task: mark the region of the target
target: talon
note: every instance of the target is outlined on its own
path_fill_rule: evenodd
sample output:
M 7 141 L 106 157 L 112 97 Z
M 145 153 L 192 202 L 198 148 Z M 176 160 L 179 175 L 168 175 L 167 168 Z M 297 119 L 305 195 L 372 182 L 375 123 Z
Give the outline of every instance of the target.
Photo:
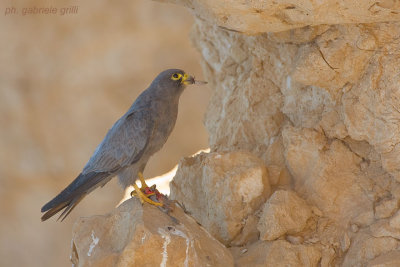
M 150 187 L 147 185 L 141 172 L 138 172 L 138 177 L 141 183 L 140 189 L 136 183 L 133 184 L 134 189 L 136 189 L 131 192 L 131 197 L 135 196 L 136 197 L 140 200 L 142 204 L 145 202 L 160 207 L 167 208 L 167 210 L 171 210 L 170 209 L 168 202 L 168 198 L 162 194 L 156 189 L 156 185 L 155 184 Z
M 136 190 L 133 190 L 130 194 L 131 197 L 137 196 Z
M 133 185 L 135 189 L 137 196 L 143 205 L 144 202 L 146 202 L 153 205 L 157 206 L 161 206 L 162 208 L 163 204 L 162 203 L 156 202 L 152 200 L 148 197 L 149 195 L 144 193 L 136 184 L 135 182 Z M 153 192 L 150 195 L 156 194 Z M 146 191 L 146 188 L 145 189 Z

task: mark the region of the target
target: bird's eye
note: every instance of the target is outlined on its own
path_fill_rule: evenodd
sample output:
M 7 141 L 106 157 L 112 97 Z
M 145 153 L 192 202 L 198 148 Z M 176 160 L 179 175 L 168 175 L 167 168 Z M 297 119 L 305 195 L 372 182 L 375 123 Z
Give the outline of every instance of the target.
M 171 77 L 172 80 L 179 80 L 182 76 L 182 75 L 178 73 L 174 73 Z

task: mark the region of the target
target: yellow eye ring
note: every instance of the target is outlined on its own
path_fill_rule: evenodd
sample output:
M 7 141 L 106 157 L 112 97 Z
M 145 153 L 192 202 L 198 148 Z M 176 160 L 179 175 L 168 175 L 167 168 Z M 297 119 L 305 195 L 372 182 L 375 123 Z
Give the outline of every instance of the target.
M 178 80 L 183 76 L 179 73 L 174 73 L 171 77 L 172 80 Z

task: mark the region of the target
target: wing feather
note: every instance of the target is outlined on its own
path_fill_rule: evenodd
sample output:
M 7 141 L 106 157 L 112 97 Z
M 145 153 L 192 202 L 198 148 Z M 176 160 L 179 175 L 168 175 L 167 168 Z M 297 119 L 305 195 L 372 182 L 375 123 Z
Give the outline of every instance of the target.
M 144 152 L 151 137 L 154 126 L 151 116 L 148 109 L 142 109 L 129 112 L 119 119 L 108 132 L 102 143 L 98 146 L 94 153 L 82 171 L 83 174 L 91 172 L 108 172 L 117 168 L 123 168 L 130 165 L 139 159 Z
M 89 193 L 100 186 L 104 186 L 114 175 L 139 160 L 145 151 L 151 137 L 154 128 L 149 111 L 145 109 L 132 111 L 127 113 L 117 121 L 107 134 L 102 142 L 95 151 L 91 158 L 84 168 L 82 172 L 72 183 L 53 199 L 42 207 L 41 211 L 46 212 L 42 217 L 42 221 L 46 220 L 54 215 L 64 209 L 59 218 L 64 220 L 77 204 Z

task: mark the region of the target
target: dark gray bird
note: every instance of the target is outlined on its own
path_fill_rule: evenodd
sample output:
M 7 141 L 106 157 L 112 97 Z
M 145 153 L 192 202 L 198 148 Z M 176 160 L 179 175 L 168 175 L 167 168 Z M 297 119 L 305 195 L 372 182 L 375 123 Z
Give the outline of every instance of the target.
M 98 187 L 102 187 L 115 176 L 118 175 L 120 183 L 124 188 L 134 184 L 137 193 L 139 191 L 135 183 L 138 176 L 142 179 L 141 174 L 151 156 L 162 148 L 173 129 L 177 118 L 179 98 L 186 85 L 195 83 L 194 77 L 187 75 L 184 71 L 177 69 L 170 69 L 162 72 L 158 75 L 147 89 L 143 91 L 126 113 L 118 120 L 108 132 L 103 140 L 94 152 L 92 156 L 76 179 L 53 199 L 42 207 L 41 212 L 46 212 L 40 220 L 44 221 L 64 209 L 59 218 L 65 219 L 72 210 L 85 196 Z

